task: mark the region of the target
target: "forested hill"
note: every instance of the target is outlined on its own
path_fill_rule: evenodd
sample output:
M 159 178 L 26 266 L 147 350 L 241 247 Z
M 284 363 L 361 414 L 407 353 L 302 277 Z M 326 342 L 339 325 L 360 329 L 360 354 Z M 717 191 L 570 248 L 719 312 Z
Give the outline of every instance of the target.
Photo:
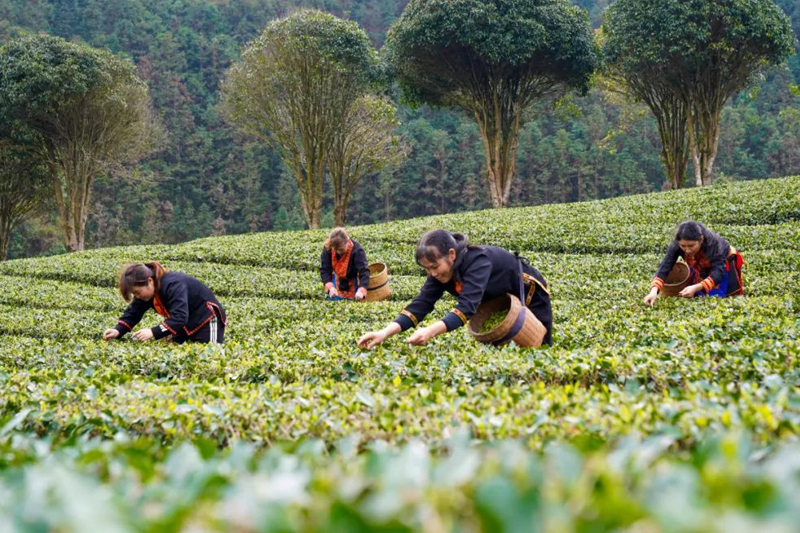
M 359 22 L 379 48 L 388 27 L 402 11 L 407 0 L 330 0 L 308 1 L 268 0 L 0 0 L 0 43 L 24 31 L 45 32 L 129 55 L 150 87 L 152 101 L 168 133 L 164 147 L 123 176 L 106 176 L 96 181 L 87 239 L 88 247 L 153 242 L 173 243 L 213 234 L 300 228 L 304 225 L 294 184 L 273 152 L 240 136 L 221 120 L 217 107 L 219 81 L 245 44 L 259 34 L 268 21 L 301 6 L 316 7 Z M 597 90 L 554 113 L 551 106 L 543 106 L 524 128 L 519 142 L 517 179 L 511 196 L 514 205 L 573 201 L 660 190 L 664 182 L 656 125 L 643 108 L 633 107 Z M 410 156 L 397 171 L 368 177 L 351 204 L 350 221 L 360 223 L 488 207 L 483 150 L 475 124 L 456 112 L 401 108 L 402 134 L 411 147 Z M 774 71 L 725 110 L 717 169 L 724 179 L 751 179 L 800 173 L 800 60 L 794 55 L 788 68 Z M 64 251 L 55 221 L 44 215 L 17 229 L 9 252 L 12 257 Z M 609 0 L 575 0 L 598 26 Z M 795 0 L 775 0 L 792 17 L 795 33 L 800 34 L 800 8 Z M 323 222 L 333 224 L 330 208 Z

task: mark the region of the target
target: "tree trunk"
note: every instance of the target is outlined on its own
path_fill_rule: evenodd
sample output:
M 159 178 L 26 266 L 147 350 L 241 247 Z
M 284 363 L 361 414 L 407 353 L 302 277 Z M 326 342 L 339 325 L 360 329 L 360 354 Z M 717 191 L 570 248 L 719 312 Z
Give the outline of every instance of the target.
M 309 229 L 319 229 L 321 226 L 321 216 L 319 212 L 315 212 L 311 214 L 311 217 L 309 225 Z
M 335 226 L 341 227 L 345 225 L 349 196 L 347 189 L 347 185 L 349 181 L 350 176 L 347 175 L 343 165 L 336 159 L 331 164 L 329 168 L 329 173 L 331 178 L 333 193 Z M 342 150 L 340 149 L 340 155 Z
M 91 188 L 97 171 L 90 162 L 84 161 L 74 154 L 69 154 L 73 157 L 66 158 L 57 157 L 57 165 L 58 171 L 54 173 L 53 183 L 55 194 L 55 200 L 58 210 L 66 247 L 69 252 L 82 251 L 85 247 L 85 226 L 89 213 L 91 198 Z
M 320 227 L 321 215 L 316 207 L 316 203 L 313 198 L 307 199 L 309 195 L 301 190 L 301 204 L 309 229 L 317 229 Z
M 319 229 L 321 225 L 322 197 L 322 191 L 318 190 L 316 183 L 317 176 L 311 176 L 310 181 L 308 196 L 306 203 L 308 207 L 307 212 L 307 220 L 309 225 L 309 229 Z
M 334 211 L 335 225 L 338 227 L 342 227 L 346 225 L 347 205 L 348 201 L 344 201 L 339 203 L 334 206 Z
M 301 206 L 308 225 L 309 229 L 317 229 L 320 227 L 322 202 L 321 193 L 315 183 L 316 177 L 308 169 L 304 169 L 298 161 L 290 160 L 286 162 L 292 166 L 298 184 L 301 200 Z
M 0 261 L 6 261 L 11 232 L 13 228 L 14 220 L 14 216 L 13 199 L 9 193 L 5 190 L 0 192 Z
M 391 220 L 392 212 L 392 200 L 393 196 L 392 194 L 394 178 L 392 174 L 383 173 L 381 177 L 381 191 L 383 195 L 383 201 L 384 221 L 388 222 Z
M 720 114 L 718 113 L 714 119 L 713 117 L 707 126 L 708 136 L 703 138 L 706 140 L 703 150 L 704 157 L 702 171 L 703 185 L 710 185 L 713 180 L 713 171 L 714 165 L 718 151 L 718 146 L 721 129 L 720 126 Z
M 693 144 L 692 147 L 692 155 L 693 167 L 695 179 L 695 184 L 698 188 L 703 186 L 702 170 L 701 169 L 702 165 L 700 161 L 700 157 L 697 146 Z
M 313 228 L 317 229 L 321 227 L 321 223 L 323 203 L 323 188 L 325 168 L 324 163 L 324 159 L 320 156 L 317 164 L 314 170 L 314 207 L 313 220 L 314 224 Z
M 721 129 L 720 125 L 722 105 L 708 104 L 704 105 L 702 109 L 697 108 L 704 102 L 694 104 L 687 121 L 695 178 L 695 184 L 699 187 L 710 185 L 713 180 L 713 167 L 718 151 L 718 145 Z
M 665 155 L 666 149 L 662 151 L 662 159 L 664 162 L 667 179 L 668 189 L 675 190 L 682 188 L 684 179 L 688 165 L 688 145 L 685 144 L 683 154 L 679 154 L 671 151 Z
M 11 234 L 12 227 L 11 226 L 11 220 L 4 217 L 0 220 L 0 261 L 5 261 L 7 258 Z
M 75 188 L 70 176 L 67 176 L 63 171 L 56 173 L 54 179 L 55 199 L 58 210 L 66 248 L 68 252 L 78 251 L 82 250 L 82 235 L 80 239 L 79 237 L 74 208 L 75 196 Z M 64 189 L 64 188 L 66 188 L 66 195 Z
M 682 187 L 689 159 L 689 143 L 687 139 L 687 122 L 686 109 L 679 99 L 672 97 L 668 97 L 659 102 L 653 102 L 650 107 L 656 118 L 662 146 L 661 158 L 664 165 L 667 178 L 668 189 L 678 189 Z
M 696 125 L 690 113 L 690 115 L 687 121 L 687 126 L 689 141 L 695 184 L 698 187 L 702 187 L 703 183 L 699 151 L 698 152 Z
M 446 166 L 444 160 L 444 153 L 439 161 L 439 183 L 444 184 L 445 180 L 446 170 Z M 443 190 L 440 194 L 440 213 L 445 213 L 445 199 L 446 195 Z
M 347 213 L 351 196 L 351 177 L 348 171 L 343 167 L 334 167 L 330 169 L 331 173 L 331 178 L 333 183 L 334 203 L 334 213 L 335 225 L 338 227 L 343 227 L 346 225 Z
M 481 113 L 474 113 L 480 130 L 484 146 L 488 181 L 493 207 L 497 208 L 508 206 L 512 182 L 514 177 L 520 120 L 518 116 L 510 120 L 511 124 L 503 124 L 502 114 L 497 108 L 488 112 L 485 110 Z

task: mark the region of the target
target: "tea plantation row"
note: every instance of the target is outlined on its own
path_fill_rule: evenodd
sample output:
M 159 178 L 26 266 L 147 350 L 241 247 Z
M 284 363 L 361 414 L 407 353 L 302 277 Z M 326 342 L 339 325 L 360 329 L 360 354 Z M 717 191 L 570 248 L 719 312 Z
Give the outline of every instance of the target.
M 657 531 L 794 531 L 800 520 L 800 212 L 800 178 L 795 177 L 585 203 L 449 215 L 352 228 L 371 259 L 389 264 L 393 298 L 379 303 L 325 303 L 316 270 L 325 231 L 255 234 L 204 239 L 181 245 L 116 248 L 0 264 L 0 530 L 84 531 L 89 522 L 104 531 L 409 531 Z M 357 337 L 392 320 L 423 283 L 422 271 L 413 260 L 414 243 L 422 232 L 435 226 L 463 232 L 474 242 L 504 246 L 527 257 L 551 282 L 555 320 L 552 349 L 494 348 L 477 344 L 462 329 L 417 348 L 406 345 L 402 334 L 370 353 L 356 348 Z M 225 304 L 230 320 L 224 347 L 99 340 L 102 330 L 114 324 L 125 305 L 114 289 L 116 272 L 127 261 L 155 260 L 205 281 Z M 653 310 L 640 304 L 673 229 L 684 218 L 697 218 L 721 234 L 745 254 L 745 297 L 730 299 L 659 300 Z M 426 322 L 430 324 L 454 305 L 448 296 Z M 159 318 L 150 313 L 141 325 L 154 326 Z

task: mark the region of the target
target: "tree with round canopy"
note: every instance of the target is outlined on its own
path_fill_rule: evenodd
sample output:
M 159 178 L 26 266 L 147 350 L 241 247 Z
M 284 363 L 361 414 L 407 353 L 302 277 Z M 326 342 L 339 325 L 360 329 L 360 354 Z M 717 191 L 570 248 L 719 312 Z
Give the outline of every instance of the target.
M 152 116 L 147 86 L 137 75 L 133 63 L 109 52 L 46 35 L 36 35 L 13 39 L 0 48 L 0 111 L 6 118 L 15 120 L 38 139 L 36 151 L 51 173 L 55 203 L 58 209 L 66 246 L 70 252 L 84 249 L 85 227 L 91 204 L 92 185 L 98 175 L 118 169 L 122 164 L 134 161 L 150 150 L 156 141 L 160 130 Z
M 474 117 L 482 134 L 491 197 L 494 207 L 507 206 L 514 174 L 519 131 L 526 114 L 538 100 L 560 96 L 571 90 L 587 91 L 598 57 L 587 13 L 566 0 L 411 0 L 400 17 L 389 30 L 385 49 L 388 62 L 393 69 L 405 98 L 409 103 L 461 109 Z
M 641 101 L 669 102 L 675 119 L 683 116 L 691 154 L 696 185 L 701 186 L 711 182 L 718 147 L 722 109 L 732 97 L 750 85 L 764 70 L 779 64 L 793 53 L 794 38 L 789 19 L 772 0 L 616 0 L 607 10 L 603 24 L 605 59 L 625 80 L 632 93 Z M 676 136 L 680 134 L 673 121 L 672 126 Z M 648 102 L 657 117 L 659 112 Z
M 268 24 L 262 35 L 247 46 L 240 61 L 232 66 L 223 85 L 223 108 L 228 119 L 242 131 L 262 140 L 282 154 L 283 160 L 294 176 L 299 189 L 303 209 L 309 228 L 320 228 L 322 212 L 325 172 L 333 149 L 357 102 L 370 90 L 380 77 L 378 56 L 365 32 L 354 23 L 317 10 L 303 9 Z

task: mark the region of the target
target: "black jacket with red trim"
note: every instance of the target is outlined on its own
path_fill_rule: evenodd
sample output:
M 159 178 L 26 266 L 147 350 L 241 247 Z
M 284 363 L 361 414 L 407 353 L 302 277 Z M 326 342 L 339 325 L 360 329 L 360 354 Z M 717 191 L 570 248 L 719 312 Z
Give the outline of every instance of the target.
M 492 246 L 474 246 L 467 249 L 454 265 L 454 276 L 448 283 L 442 283 L 432 276 L 428 276 L 419 293 L 395 321 L 405 330 L 414 326 L 425 318 L 432 310 L 445 291 L 457 297 L 457 303 L 454 309 L 442 319 L 449 331 L 462 326 L 473 316 L 481 303 L 509 293 L 518 295 L 520 287 L 520 270 L 518 257 L 504 249 Z M 537 270 L 523 262 L 523 270 L 527 273 L 533 275 L 546 287 L 547 283 Z M 549 296 L 543 291 L 538 291 L 547 299 L 547 313 L 549 314 Z M 530 288 L 526 287 L 526 294 Z M 459 285 L 460 292 L 456 290 Z
M 366 253 L 363 247 L 357 241 L 352 240 L 353 246 L 347 270 L 347 280 L 339 280 L 339 288 L 344 291 L 349 290 L 351 280 L 357 280 L 357 284 L 356 288 L 363 287 L 368 287 L 370 275 L 368 265 Z M 333 281 L 333 270 L 331 253 L 336 253 L 323 247 L 320 260 L 320 266 L 319 270 L 323 284 L 326 284 Z
M 702 233 L 703 239 L 699 253 L 703 258 L 699 274 L 703 287 L 707 292 L 723 280 L 726 270 L 726 260 L 729 254 L 731 247 L 724 238 L 710 230 L 704 228 Z M 660 264 L 655 278 L 652 284 L 660 290 L 679 257 L 686 259 L 685 254 L 677 241 L 673 241 L 669 246 L 664 258 Z
M 161 279 L 159 289 L 153 299 L 146 301 L 134 298 L 114 327 L 120 332 L 120 337 L 134 328 L 141 320 L 145 312 L 150 309 L 158 309 L 155 298 L 159 300 L 167 316 L 161 325 L 151 328 L 156 339 L 170 335 L 191 337 L 212 319 L 216 308 L 223 323 L 227 325 L 227 318 L 224 309 L 209 288 L 191 276 L 180 272 L 167 272 Z

